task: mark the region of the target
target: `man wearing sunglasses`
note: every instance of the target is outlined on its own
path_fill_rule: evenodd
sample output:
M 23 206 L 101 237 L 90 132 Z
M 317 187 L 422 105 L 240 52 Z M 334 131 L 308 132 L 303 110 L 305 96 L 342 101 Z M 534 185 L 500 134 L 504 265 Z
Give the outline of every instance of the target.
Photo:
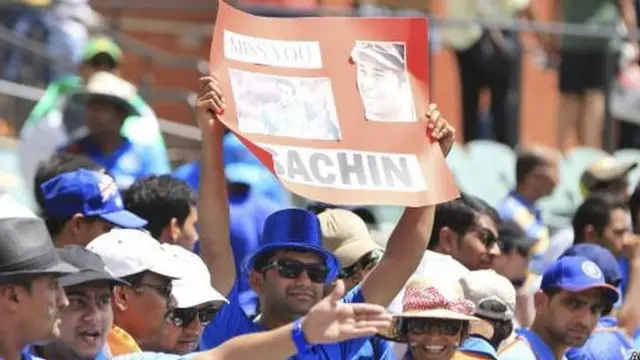
M 166 353 L 185 354 L 192 352 L 196 349 L 200 336 L 204 327 L 213 320 L 217 312 L 222 305 L 228 302 L 220 293 L 211 286 L 209 271 L 200 257 L 192 252 L 181 247 L 173 246 L 166 249 L 174 258 L 174 266 L 181 269 L 186 276 L 173 281 L 172 295 L 175 301 L 175 307 L 171 312 L 168 318 L 170 322 L 166 333 L 164 337 L 162 347 Z
M 173 265 L 174 259 L 167 249 L 175 245 L 161 244 L 144 231 L 128 229 L 115 229 L 98 237 L 87 245 L 87 249 L 100 255 L 107 267 L 115 276 L 128 282 L 131 286 L 116 286 L 113 292 L 112 305 L 114 316 L 114 327 L 109 335 L 108 341 L 111 352 L 115 356 L 141 350 L 157 351 L 162 349 L 162 343 L 168 324 L 167 317 L 174 304 L 171 299 L 172 281 L 188 274 Z
M 204 329 L 200 349 L 210 349 L 233 337 L 273 329 L 286 323 L 299 321 L 322 298 L 325 286 L 332 283 L 339 275 L 340 267 L 338 259 L 322 246 L 322 234 L 318 217 L 309 211 L 300 209 L 286 209 L 275 212 L 266 219 L 259 248 L 247 258 L 246 265 L 249 281 L 259 298 L 261 313 L 254 316 L 245 313 L 238 303 L 237 291 L 231 289 L 237 280 L 230 246 L 228 209 L 221 148 L 224 129 L 217 116 L 224 113 L 224 98 L 214 77 L 200 78 L 197 117 L 203 135 L 199 211 L 201 218 L 201 253 L 210 270 L 213 285 L 229 298 L 230 303 L 222 307 L 214 320 Z M 416 268 L 428 243 L 434 210 L 433 206 L 406 209 L 388 243 L 386 252 L 378 264 L 361 283 L 344 296 L 344 303 L 369 303 L 387 306 L 404 285 Z M 367 342 L 366 338 L 325 345 L 310 346 L 295 328 L 291 335 L 297 346 L 298 352 L 294 359 L 316 359 L 349 360 L 357 356 L 359 351 Z M 438 142 L 444 154 L 449 152 L 456 132 L 441 116 L 435 105 L 431 103 L 425 115 L 429 139 Z
M 437 205 L 436 210 L 433 229 L 428 249 L 452 257 L 470 270 L 489 269 L 493 267 L 495 259 L 500 255 L 500 248 L 498 240 L 498 227 L 500 223 L 500 219 L 496 211 L 488 204 L 479 198 L 466 194 L 461 194 L 461 197 L 455 200 Z
M 40 346 L 33 347 L 34 351 L 38 356 L 51 360 L 81 359 L 90 360 L 107 357 L 109 349 L 106 343 L 108 334 L 113 324 L 113 314 L 111 304 L 113 289 L 115 285 L 121 285 L 128 286 L 129 284 L 115 277 L 109 272 L 100 256 L 78 245 L 71 245 L 57 251 L 61 258 L 66 262 L 78 268 L 79 272 L 65 276 L 59 279 L 59 283 L 64 289 L 70 305 L 62 311 L 59 339 Z
M 348 291 L 360 283 L 379 262 L 383 254 L 383 249 L 371 238 L 366 223 L 356 214 L 347 209 L 327 209 L 318 215 L 321 227 L 324 247 L 330 251 L 338 258 L 340 265 L 340 271 L 339 278 L 343 280 Z

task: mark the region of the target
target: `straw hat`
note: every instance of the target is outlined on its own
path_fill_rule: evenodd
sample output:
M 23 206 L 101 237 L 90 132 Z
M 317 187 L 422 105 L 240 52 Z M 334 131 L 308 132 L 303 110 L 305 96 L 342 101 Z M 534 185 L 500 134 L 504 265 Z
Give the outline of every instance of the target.
M 416 277 L 412 279 L 407 283 L 403 300 L 403 310 L 401 314 L 394 315 L 394 321 L 391 327 L 386 332 L 379 334 L 382 336 L 396 342 L 405 342 L 408 340 L 400 333 L 401 323 L 402 319 L 411 318 L 427 318 L 444 319 L 468 321 L 475 321 L 480 320 L 473 316 L 475 309 L 474 303 L 464 298 L 464 292 L 457 278 L 452 278 L 443 273 L 443 276 L 433 277 Z

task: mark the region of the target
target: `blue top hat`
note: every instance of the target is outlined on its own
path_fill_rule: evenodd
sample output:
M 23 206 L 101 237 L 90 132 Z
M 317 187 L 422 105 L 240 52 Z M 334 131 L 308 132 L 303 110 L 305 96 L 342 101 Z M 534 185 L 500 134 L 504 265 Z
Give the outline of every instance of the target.
M 322 235 L 319 221 L 316 215 L 306 210 L 293 208 L 280 210 L 272 214 L 266 219 L 263 232 L 262 243 L 258 249 L 248 256 L 246 263 L 247 270 L 260 270 L 255 268 L 256 259 L 267 253 L 282 250 L 289 250 L 314 253 L 322 258 L 329 271 L 326 281 L 328 283 L 332 282 L 338 276 L 340 268 L 338 259 L 329 251 L 322 246 Z

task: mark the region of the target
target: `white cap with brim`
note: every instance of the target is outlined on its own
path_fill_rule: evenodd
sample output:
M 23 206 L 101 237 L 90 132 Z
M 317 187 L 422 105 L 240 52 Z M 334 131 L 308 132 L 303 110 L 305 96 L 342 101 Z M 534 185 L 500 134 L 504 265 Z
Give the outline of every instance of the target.
M 105 71 L 100 71 L 92 75 L 83 89 L 72 94 L 69 98 L 69 104 L 84 105 L 92 98 L 100 97 L 109 99 L 123 107 L 127 111 L 128 115 L 138 115 L 138 111 L 130 104 L 137 96 L 137 88 L 129 82 L 115 75 Z
M 122 278 L 148 271 L 172 279 L 180 279 L 185 273 L 178 268 L 173 262 L 173 258 L 162 245 L 145 231 L 133 229 L 114 229 L 109 232 L 99 236 L 92 241 L 87 245 L 87 249 L 101 256 L 107 267 L 114 275 L 115 277 Z
M 162 246 L 173 259 L 174 266 L 181 268 L 187 276 L 173 281 L 172 294 L 176 302 L 176 308 L 188 308 L 210 303 L 219 302 L 228 303 L 227 299 L 215 289 L 211 285 L 211 277 L 206 265 L 199 256 L 192 252 L 176 245 L 163 244 Z

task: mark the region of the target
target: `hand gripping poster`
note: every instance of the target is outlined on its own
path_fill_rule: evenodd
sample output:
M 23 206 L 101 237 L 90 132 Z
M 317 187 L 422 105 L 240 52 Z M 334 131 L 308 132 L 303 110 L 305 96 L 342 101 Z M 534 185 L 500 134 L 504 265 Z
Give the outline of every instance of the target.
M 438 143 L 427 138 L 425 113 L 428 103 L 427 23 L 425 18 L 271 18 L 257 17 L 235 9 L 220 0 L 211 49 L 210 69 L 220 82 L 227 104 L 222 120 L 291 191 L 308 199 L 342 205 L 362 204 L 371 205 L 422 206 L 449 201 L 459 195 Z

